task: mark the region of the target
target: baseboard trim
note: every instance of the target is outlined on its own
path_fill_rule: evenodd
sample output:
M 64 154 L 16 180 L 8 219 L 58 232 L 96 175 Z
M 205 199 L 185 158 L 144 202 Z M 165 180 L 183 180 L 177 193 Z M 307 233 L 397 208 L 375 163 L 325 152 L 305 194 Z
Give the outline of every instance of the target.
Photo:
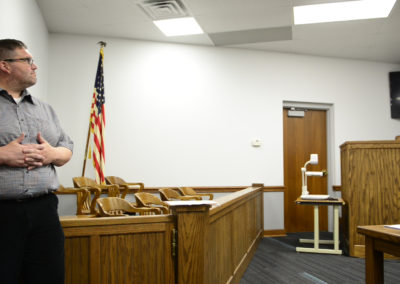
M 240 282 L 240 280 L 244 274 L 253 257 L 262 238 L 262 230 L 260 230 L 257 237 L 256 238 L 250 246 L 248 250 L 239 263 L 234 272 L 232 276 L 228 279 L 227 284 L 236 284 Z
M 279 230 L 264 230 L 264 232 L 263 236 L 266 237 L 272 237 L 285 236 L 287 235 L 285 230 L 283 229 Z

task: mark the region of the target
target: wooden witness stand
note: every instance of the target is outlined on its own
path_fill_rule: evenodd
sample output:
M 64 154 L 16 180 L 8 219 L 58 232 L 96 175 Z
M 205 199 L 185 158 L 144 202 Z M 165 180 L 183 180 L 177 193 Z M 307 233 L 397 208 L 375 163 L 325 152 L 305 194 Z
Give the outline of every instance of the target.
M 66 268 L 66 284 L 133 283 L 192 283 L 196 284 L 217 283 L 238 283 L 253 255 L 262 236 L 263 230 L 263 194 L 262 187 L 252 187 L 224 196 L 215 200 L 220 205 L 213 207 L 209 205 L 176 206 L 171 209 L 172 213 L 166 215 L 96 218 L 60 217 L 66 238 L 65 246 Z
M 363 236 L 357 233 L 357 226 L 384 224 L 400 224 L 400 199 L 398 198 L 400 191 L 398 179 L 400 175 L 400 140 L 396 136 L 396 140 L 380 141 L 353 141 L 344 143 L 340 146 L 341 152 L 341 196 L 346 203 L 343 207 L 342 212 L 342 220 L 344 240 L 344 246 L 350 256 L 360 257 L 364 257 L 365 246 Z

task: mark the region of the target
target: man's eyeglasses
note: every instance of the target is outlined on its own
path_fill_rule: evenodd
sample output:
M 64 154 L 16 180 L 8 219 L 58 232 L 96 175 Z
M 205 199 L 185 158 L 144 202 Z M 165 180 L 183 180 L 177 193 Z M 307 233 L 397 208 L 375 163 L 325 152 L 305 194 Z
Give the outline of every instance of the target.
M 33 58 L 20 58 L 16 59 L 5 59 L 1 61 L 12 62 L 25 62 L 32 66 L 34 62 Z

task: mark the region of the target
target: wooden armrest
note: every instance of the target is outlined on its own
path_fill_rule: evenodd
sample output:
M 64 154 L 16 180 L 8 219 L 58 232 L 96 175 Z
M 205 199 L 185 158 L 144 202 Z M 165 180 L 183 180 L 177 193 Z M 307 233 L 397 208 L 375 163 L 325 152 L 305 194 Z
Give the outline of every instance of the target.
M 101 189 L 107 189 L 107 190 L 111 188 L 114 189 L 116 187 L 118 187 L 118 185 L 111 184 L 109 185 L 97 185 L 95 186 Z
M 144 188 L 144 183 L 138 182 L 136 183 L 125 183 L 128 185 L 138 185 L 142 188 Z
M 110 185 L 98 185 L 92 186 L 94 185 L 88 186 L 87 187 L 88 189 L 93 191 L 94 192 L 100 191 L 100 193 L 101 193 L 103 189 L 107 190 L 109 196 L 113 196 L 118 197 L 119 193 L 120 193 L 119 186 L 117 185 L 112 184 Z
M 130 189 L 132 189 L 134 188 L 130 186 L 139 186 L 139 188 L 137 192 L 140 192 L 144 190 L 144 183 L 139 183 L 140 182 L 136 183 L 128 183 L 121 185 L 117 185 L 120 189 L 124 189 L 122 190 L 121 191 L 121 198 L 125 198 L 128 193 Z
M 161 206 L 157 208 L 159 209 L 165 214 L 169 214 L 169 207 L 165 206 Z M 153 208 L 155 208 L 154 206 Z
M 213 194 L 211 193 L 197 193 L 193 188 L 189 187 L 179 187 L 178 189 L 181 193 L 182 195 L 187 196 L 187 195 L 194 196 L 208 196 L 211 201 L 213 198 Z
M 98 215 L 99 213 L 96 208 L 96 202 L 98 198 L 100 198 L 102 192 L 100 188 L 93 187 L 89 187 L 88 190 L 93 193 L 94 193 L 94 196 L 91 202 L 90 209 L 90 213 L 93 214 Z
M 211 193 L 197 193 L 197 195 L 202 196 L 208 196 L 210 200 L 213 200 L 213 194 Z
M 199 196 L 194 196 L 186 195 L 184 196 L 180 196 L 176 197 L 177 199 L 182 200 L 201 200 L 203 199 Z
M 131 215 L 137 213 L 141 215 L 147 215 L 150 213 L 161 214 L 161 210 L 157 208 L 139 208 L 135 207 L 129 202 L 121 198 L 117 197 L 107 197 L 105 198 L 101 198 L 97 199 L 97 203 L 99 208 L 100 215 L 107 217 L 120 216 Z
M 137 209 L 148 208 L 156 209 L 160 210 L 163 214 L 168 214 L 169 212 L 169 208 L 167 204 L 163 205 L 155 204 L 147 204 L 149 205 L 139 206 L 141 207 L 136 207 Z
M 168 214 L 169 212 L 169 205 L 166 203 L 162 201 L 161 206 L 160 204 L 156 204 L 154 205 L 158 207 L 157 208 L 161 209 L 161 210 L 164 214 Z
M 67 188 L 61 186 L 53 193 L 58 194 L 74 194 L 78 192 L 83 192 L 88 191 L 88 188 L 86 187 L 77 188 L 73 188 L 69 187 Z
M 129 186 L 139 186 L 139 188 L 137 192 L 142 192 L 144 189 L 144 183 L 138 182 L 136 183 L 127 183 L 128 188 L 131 189 L 133 188 Z

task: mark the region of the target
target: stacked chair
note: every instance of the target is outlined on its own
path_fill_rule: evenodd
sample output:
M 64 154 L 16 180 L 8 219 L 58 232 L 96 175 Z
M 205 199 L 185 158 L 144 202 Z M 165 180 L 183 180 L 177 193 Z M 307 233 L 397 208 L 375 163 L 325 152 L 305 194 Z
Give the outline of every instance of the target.
M 100 189 L 101 193 L 103 189 L 104 190 L 107 190 L 108 196 L 111 197 L 119 197 L 120 193 L 119 187 L 116 185 L 103 185 L 99 184 L 94 180 L 90 178 L 84 177 L 74 177 L 73 180 L 74 187 L 78 188 L 85 187 L 91 189 L 95 188 L 96 189 Z
M 145 207 L 150 208 L 148 207 L 155 208 L 159 208 L 162 212 L 164 214 L 168 214 L 169 212 L 169 207 L 167 203 L 166 203 L 156 196 L 150 193 L 144 192 L 135 193 L 135 195 L 138 209 L 139 208 Z
M 92 202 L 95 214 L 103 216 L 118 216 L 129 214 L 137 213 L 140 215 L 148 215 L 161 214 L 162 210 L 149 210 L 149 207 L 143 208 L 138 208 L 135 203 L 130 203 L 124 199 L 129 189 L 124 185 L 122 185 L 123 192 L 121 195 L 120 185 L 116 184 L 112 184 L 102 185 L 98 184 L 95 180 L 85 177 L 74 177 L 73 180 L 74 186 L 79 188 L 84 187 L 92 191 L 96 190 L 100 192 L 99 197 L 94 198 Z M 108 197 L 100 199 L 102 200 L 98 202 L 102 190 L 106 190 L 108 194 Z M 96 204 L 100 205 L 99 206 L 99 210 L 96 209 Z M 128 186 L 133 184 L 126 183 Z M 126 203 L 129 203 L 129 206 L 126 206 Z M 145 186 L 141 183 L 142 188 Z M 107 198 L 111 198 L 112 199 L 107 200 Z M 117 200 L 112 198 L 118 198 Z M 120 199 L 124 201 L 118 200 Z
M 179 187 L 178 189 L 180 193 L 184 196 L 196 196 L 202 198 L 204 196 L 208 196 L 210 201 L 211 200 L 213 199 L 213 194 L 211 193 L 197 193 L 193 188 L 187 187 Z
M 185 196 L 175 190 L 171 188 L 161 188 L 163 189 L 159 189 L 159 191 L 161 198 L 162 201 L 182 200 L 201 200 L 203 199 L 199 196 L 193 196 L 187 195 Z
M 144 184 L 140 182 L 133 182 L 135 183 L 129 182 L 125 182 L 122 178 L 115 176 L 108 176 L 104 178 L 106 179 L 107 184 L 114 185 L 118 185 L 120 192 L 122 192 L 121 196 L 119 197 L 124 198 L 125 198 L 128 192 L 133 190 L 137 188 L 137 192 L 140 192 L 144 190 Z
M 77 204 L 77 208 L 76 215 L 80 216 L 81 215 L 88 215 L 95 216 L 96 214 L 96 209 L 95 211 L 96 204 L 96 200 L 100 197 L 101 191 L 96 189 L 90 190 L 90 189 L 86 187 L 72 188 L 66 188 L 61 185 L 60 185 L 58 189 L 55 193 L 58 194 L 69 194 L 73 193 L 76 194 Z M 92 197 L 92 191 L 94 194 L 93 200 Z
M 124 199 L 117 197 L 107 197 L 105 198 L 101 198 L 97 199 L 97 203 L 99 208 L 99 212 L 100 216 L 107 217 L 123 216 L 130 215 L 134 215 L 138 214 L 140 215 L 159 214 L 163 214 L 159 208 L 145 208 L 147 207 L 138 208 L 134 207 L 131 203 Z
M 179 187 L 177 191 L 171 188 L 160 188 L 159 192 L 161 199 L 153 194 L 147 192 L 143 192 L 144 188 L 144 184 L 140 182 L 125 182 L 122 178 L 115 176 L 106 176 L 107 185 L 98 184 L 95 180 L 85 177 L 73 177 L 74 188 L 66 188 L 62 186 L 55 192 L 58 194 L 71 193 L 75 193 L 77 197 L 77 215 L 104 216 L 110 217 L 115 216 L 136 215 L 134 214 L 145 215 L 169 214 L 169 205 L 163 201 L 179 200 L 202 200 L 203 196 L 211 200 L 213 199 L 213 194 L 209 193 L 197 193 L 193 188 L 187 187 Z M 136 203 L 125 200 L 125 198 L 129 192 L 134 192 Z M 100 198 L 103 191 L 107 193 L 108 197 Z M 96 207 L 98 204 L 98 210 Z
M 73 183 L 75 188 L 84 188 L 88 190 L 89 194 L 86 201 L 87 203 L 90 198 L 91 200 L 91 193 L 94 193 L 94 196 L 90 203 L 90 214 L 93 214 L 98 215 L 98 211 L 96 208 L 96 202 L 98 198 L 100 198 L 103 189 L 106 189 L 108 192 L 108 196 L 119 196 L 119 187 L 115 185 L 103 185 L 97 184 L 95 180 L 85 177 L 74 177 L 73 179 Z

